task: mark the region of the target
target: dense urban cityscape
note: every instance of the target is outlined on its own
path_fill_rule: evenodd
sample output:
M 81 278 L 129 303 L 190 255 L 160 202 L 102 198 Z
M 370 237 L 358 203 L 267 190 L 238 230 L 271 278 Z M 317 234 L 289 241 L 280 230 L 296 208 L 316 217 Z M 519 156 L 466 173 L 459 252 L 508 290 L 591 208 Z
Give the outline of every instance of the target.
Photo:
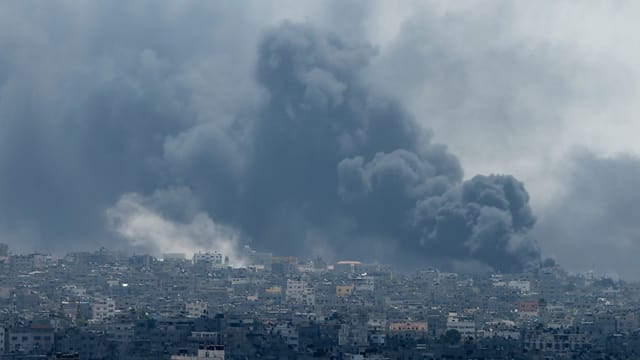
M 640 1 L 377 0 L 55 1 L 0 0 L 0 360 L 89 360 L 410 359 L 601 360 L 640 359 L 640 191 L 640 46 Z
M 257 252 L 245 246 L 246 267 L 230 267 L 223 254 L 215 251 L 197 253 L 189 260 L 185 254 L 143 255 L 129 256 L 103 248 L 94 252 L 74 252 L 62 257 L 40 254 L 12 254 L 5 243 L 0 248 L 1 275 L 0 280 L 0 347 L 1 359 L 312 359 L 618 359 L 640 357 L 640 285 L 589 274 L 569 274 L 551 260 L 520 274 L 463 275 L 426 267 L 410 272 L 397 272 L 390 265 L 365 263 L 351 260 L 328 264 L 319 257 L 308 260 Z

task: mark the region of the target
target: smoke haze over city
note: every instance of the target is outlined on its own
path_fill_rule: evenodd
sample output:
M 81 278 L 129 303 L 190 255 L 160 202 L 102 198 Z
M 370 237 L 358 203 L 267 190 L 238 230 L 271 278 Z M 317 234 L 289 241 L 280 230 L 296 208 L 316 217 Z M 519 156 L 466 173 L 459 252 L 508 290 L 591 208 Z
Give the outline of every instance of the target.
M 0 4 L 0 240 L 14 251 L 65 252 L 76 249 L 110 248 L 156 254 L 218 249 L 240 264 L 242 246 L 283 255 L 376 261 L 410 268 L 430 264 L 462 272 L 516 272 L 551 257 L 571 271 L 591 270 L 638 280 L 634 254 L 640 249 L 639 207 L 640 154 L 636 119 L 640 52 L 634 42 L 638 4 L 614 1 L 600 3 L 431 1 L 390 3 L 381 1 L 275 2 L 51 2 L 11 1 Z

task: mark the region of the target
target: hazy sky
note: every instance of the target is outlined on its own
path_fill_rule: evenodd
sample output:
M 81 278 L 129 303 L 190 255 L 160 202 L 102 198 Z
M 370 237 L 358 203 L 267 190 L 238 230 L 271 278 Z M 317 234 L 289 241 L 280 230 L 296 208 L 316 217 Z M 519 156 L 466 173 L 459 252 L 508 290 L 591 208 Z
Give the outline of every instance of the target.
M 0 239 L 16 251 L 67 251 L 104 245 L 161 252 L 192 251 L 208 244 L 227 249 L 233 241 L 279 252 L 320 254 L 329 257 L 365 255 L 384 262 L 384 253 L 398 259 L 421 250 L 429 260 L 452 259 L 475 267 L 511 268 L 536 256 L 552 257 L 572 271 L 590 270 L 640 279 L 634 255 L 640 250 L 640 161 L 638 84 L 640 45 L 636 39 L 640 4 L 632 1 L 568 2 L 560 1 L 275 1 L 214 2 L 126 1 L 92 2 L 69 1 L 41 2 L 20 0 L 0 2 Z M 444 231 L 459 218 L 466 234 Z M 514 176 L 477 178 L 476 174 Z

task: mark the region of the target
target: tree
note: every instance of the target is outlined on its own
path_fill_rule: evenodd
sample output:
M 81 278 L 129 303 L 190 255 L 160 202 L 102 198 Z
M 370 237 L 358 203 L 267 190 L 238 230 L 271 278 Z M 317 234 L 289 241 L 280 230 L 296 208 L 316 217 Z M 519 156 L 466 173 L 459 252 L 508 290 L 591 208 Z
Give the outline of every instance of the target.
M 451 345 L 455 345 L 459 343 L 461 339 L 461 335 L 458 331 L 454 329 L 450 329 L 445 332 L 442 339 L 445 344 Z

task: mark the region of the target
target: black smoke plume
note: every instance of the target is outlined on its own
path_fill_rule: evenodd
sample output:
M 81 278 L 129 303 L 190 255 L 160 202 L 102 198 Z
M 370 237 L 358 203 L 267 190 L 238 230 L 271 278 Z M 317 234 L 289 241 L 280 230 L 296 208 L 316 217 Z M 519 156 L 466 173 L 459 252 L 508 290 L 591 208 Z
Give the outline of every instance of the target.
M 249 123 L 246 165 L 239 179 L 238 208 L 230 218 L 224 210 L 213 216 L 237 225 L 255 239 L 257 247 L 300 255 L 308 251 L 327 251 L 334 257 L 371 258 L 415 265 L 427 259 L 447 259 L 479 261 L 497 270 L 515 271 L 538 258 L 538 249 L 528 233 L 535 222 L 524 185 L 510 176 L 478 176 L 462 183 L 463 172 L 458 160 L 444 145 L 432 143 L 430 134 L 419 126 L 397 101 L 377 95 L 361 77 L 361 71 L 376 51 L 368 45 L 346 42 L 337 37 L 317 32 L 304 26 L 284 24 L 266 35 L 260 47 L 256 78 L 269 94 L 269 100 Z
M 305 26 L 285 23 L 267 32 L 258 48 L 255 76 L 264 96 L 259 106 L 250 106 L 224 121 L 203 113 L 188 100 L 196 95 L 184 88 L 184 77 L 176 76 L 172 67 L 190 65 L 181 58 L 165 59 L 162 52 L 126 53 L 122 62 L 104 65 L 117 68 L 114 78 L 96 84 L 73 104 L 56 112 L 25 114 L 26 103 L 2 112 L 3 138 L 0 150 L 1 179 L 0 229 L 17 239 L 28 228 L 34 232 L 24 235 L 47 242 L 49 249 L 84 243 L 89 239 L 113 239 L 114 233 L 105 232 L 105 212 L 122 227 L 139 208 L 150 218 L 181 236 L 195 232 L 189 223 L 208 229 L 217 227 L 206 216 L 238 230 L 259 250 L 302 256 L 322 255 L 333 259 L 354 258 L 408 265 L 462 262 L 480 263 L 499 271 L 517 271 L 540 258 L 536 243 L 528 234 L 535 222 L 524 185 L 509 175 L 477 176 L 465 182 L 459 161 L 444 145 L 431 142 L 432 135 L 415 121 L 396 100 L 377 93 L 363 77 L 363 71 L 377 50 L 368 44 L 350 42 Z M 171 198 L 187 192 L 190 211 L 176 215 L 158 204 L 159 194 L 171 194 Z M 59 123 L 38 123 L 48 116 L 60 116 Z M 166 222 L 166 217 L 187 225 L 178 227 Z M 79 73 L 77 81 L 84 82 L 83 76 L 99 75 Z M 126 238 L 127 229 L 118 228 Z

